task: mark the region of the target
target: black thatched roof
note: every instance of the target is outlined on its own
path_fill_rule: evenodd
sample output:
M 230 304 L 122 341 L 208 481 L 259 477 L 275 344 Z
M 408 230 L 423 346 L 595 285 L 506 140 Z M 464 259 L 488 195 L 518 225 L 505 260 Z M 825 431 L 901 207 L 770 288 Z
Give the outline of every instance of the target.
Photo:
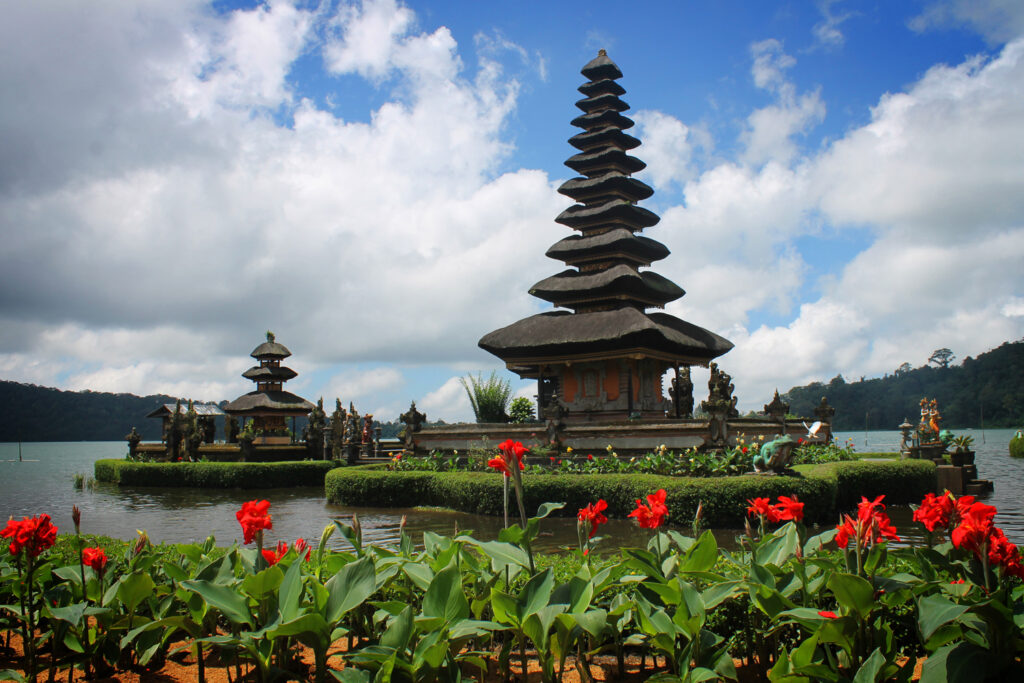
M 600 271 L 584 273 L 570 269 L 536 283 L 529 291 L 531 295 L 550 301 L 558 306 L 575 307 L 575 304 L 628 299 L 645 303 L 649 306 L 662 306 L 681 297 L 686 293 L 671 281 L 655 273 L 647 271 L 641 273 L 626 265 L 621 264 Z
M 226 414 L 261 414 L 272 413 L 282 415 L 305 415 L 312 411 L 315 405 L 306 400 L 289 392 L 281 391 L 255 391 L 244 395 L 225 405 L 223 409 Z
M 287 381 L 297 376 L 296 372 L 288 367 L 282 366 L 273 367 L 267 366 L 255 366 L 242 373 L 242 376 L 253 381 Z
M 603 227 L 609 225 L 623 225 L 633 228 L 640 228 L 651 227 L 659 222 L 660 218 L 652 212 L 620 198 L 616 198 L 594 206 L 574 205 L 565 210 L 555 218 L 556 222 L 578 230 L 594 227 Z
M 291 356 L 291 352 L 283 345 L 274 341 L 267 341 L 256 347 L 251 353 L 251 357 L 259 359 L 269 359 L 273 358 L 282 359 Z
M 669 255 L 669 249 L 659 242 L 643 236 L 633 234 L 630 230 L 623 228 L 616 228 L 605 232 L 589 236 L 572 235 L 561 240 L 550 247 L 546 253 L 548 257 L 562 261 L 570 265 L 602 260 L 614 255 L 618 255 L 641 264 L 648 265 Z
M 614 80 L 622 78 L 623 74 L 617 66 L 607 55 L 605 50 L 601 49 L 596 57 L 586 64 L 580 72 L 591 82 L 607 79 Z
M 581 150 L 588 150 L 603 146 L 614 145 L 617 149 L 630 150 L 640 146 L 641 141 L 613 126 L 609 126 L 583 132 L 572 136 L 568 141 L 571 145 Z
M 601 356 L 614 357 L 618 354 L 647 351 L 651 355 L 672 357 L 683 363 L 705 363 L 729 351 L 734 345 L 721 336 L 665 313 L 658 312 L 649 314 L 629 307 L 608 311 L 577 313 L 554 311 L 532 316 L 485 335 L 479 342 L 480 346 L 509 363 L 534 361 L 538 359 Z
M 591 178 L 575 177 L 565 182 L 558 188 L 558 192 L 579 202 L 604 198 L 621 197 L 635 202 L 650 197 L 653 193 L 653 189 L 645 183 L 639 180 L 613 173 L 609 173 Z

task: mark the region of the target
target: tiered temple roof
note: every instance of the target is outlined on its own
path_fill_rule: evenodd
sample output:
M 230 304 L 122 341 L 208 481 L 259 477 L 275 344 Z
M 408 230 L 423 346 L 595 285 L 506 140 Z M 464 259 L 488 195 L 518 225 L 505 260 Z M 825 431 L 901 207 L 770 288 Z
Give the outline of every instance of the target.
M 584 113 L 570 122 L 584 131 L 568 140 L 579 152 L 564 163 L 581 175 L 564 182 L 558 191 L 577 202 L 554 219 L 577 233 L 558 241 L 546 251 L 549 257 L 565 262 L 568 269 L 534 284 L 529 293 L 564 309 L 537 314 L 485 335 L 478 345 L 504 360 L 509 368 L 524 377 L 540 377 L 579 361 L 605 361 L 619 358 L 656 360 L 664 368 L 682 365 L 704 365 L 730 350 L 733 344 L 721 336 L 663 312 L 646 312 L 650 308 L 662 308 L 686 293 L 673 282 L 645 268 L 669 255 L 669 250 L 659 242 L 638 234 L 661 220 L 656 214 L 636 204 L 654 194 L 651 187 L 630 176 L 646 167 L 643 161 L 627 153 L 642 143 L 625 132 L 634 122 L 621 114 L 630 106 L 620 98 L 626 90 L 616 82 L 623 75 L 603 50 L 581 70 L 588 81 L 578 88 L 585 97 L 575 104 Z
M 300 416 L 308 414 L 315 407 L 312 403 L 294 394 L 283 390 L 283 384 L 298 375 L 295 371 L 280 364 L 282 360 L 290 356 L 290 351 L 283 345 L 276 342 L 273 333 L 267 332 L 267 341 L 254 348 L 250 355 L 258 360 L 259 364 L 245 371 L 242 376 L 255 382 L 257 386 L 256 390 L 242 396 L 227 404 L 224 408 L 225 413 L 236 415 L 269 416 Z

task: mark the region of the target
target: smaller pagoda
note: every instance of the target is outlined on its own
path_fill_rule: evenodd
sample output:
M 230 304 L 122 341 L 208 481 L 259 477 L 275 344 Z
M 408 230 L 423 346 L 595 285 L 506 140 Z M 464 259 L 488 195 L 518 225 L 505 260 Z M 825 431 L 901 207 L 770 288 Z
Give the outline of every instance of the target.
M 292 354 L 284 345 L 277 342 L 273 333 L 268 330 L 265 342 L 256 347 L 250 354 L 259 364 L 245 371 L 242 376 L 256 383 L 256 390 L 246 394 L 225 405 L 223 409 L 225 413 L 242 419 L 251 418 L 262 443 L 286 443 L 292 439 L 287 434 L 288 426 L 286 421 L 288 417 L 293 417 L 292 430 L 294 434 L 294 418 L 308 415 L 316 407 L 312 403 L 294 394 L 283 390 L 284 383 L 298 375 L 295 371 L 282 365 L 281 361 Z

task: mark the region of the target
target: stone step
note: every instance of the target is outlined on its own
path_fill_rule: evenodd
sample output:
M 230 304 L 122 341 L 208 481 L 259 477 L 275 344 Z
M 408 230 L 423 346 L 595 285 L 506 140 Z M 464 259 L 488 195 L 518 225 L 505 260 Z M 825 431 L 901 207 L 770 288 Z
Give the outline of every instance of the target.
M 965 493 L 971 495 L 981 495 L 993 492 L 993 485 L 991 481 L 987 480 L 972 480 L 967 483 L 965 487 Z

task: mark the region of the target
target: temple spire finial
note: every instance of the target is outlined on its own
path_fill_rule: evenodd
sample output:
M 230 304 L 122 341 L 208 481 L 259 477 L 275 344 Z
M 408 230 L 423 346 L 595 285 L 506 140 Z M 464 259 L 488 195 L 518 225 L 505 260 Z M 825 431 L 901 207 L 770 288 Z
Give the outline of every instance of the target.
M 607 56 L 607 53 L 605 49 L 604 48 L 600 48 L 598 52 L 598 56 Z

